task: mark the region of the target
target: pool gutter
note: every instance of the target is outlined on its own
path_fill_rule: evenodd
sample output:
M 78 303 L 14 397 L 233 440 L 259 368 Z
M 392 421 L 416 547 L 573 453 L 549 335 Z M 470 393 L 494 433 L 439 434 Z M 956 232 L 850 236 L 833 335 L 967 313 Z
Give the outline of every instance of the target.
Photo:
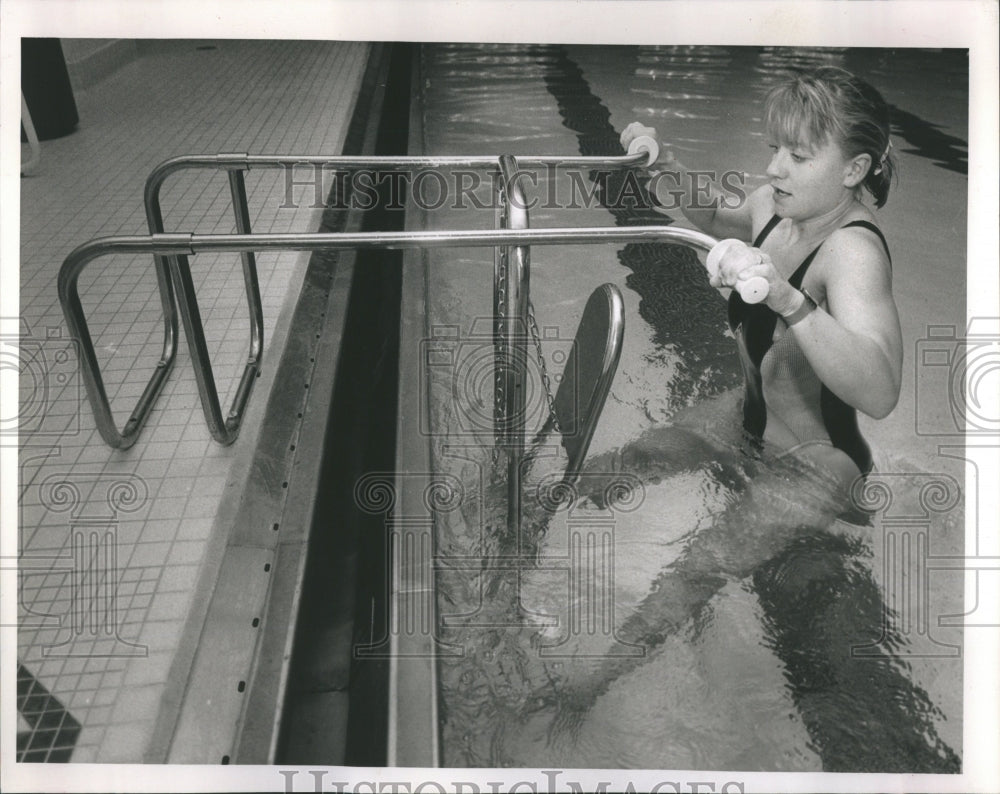
M 395 526 L 391 528 L 391 557 L 389 707 L 387 765 L 401 767 L 440 767 L 438 688 L 435 638 L 438 621 L 434 562 L 436 551 L 433 513 L 428 513 L 428 497 L 434 485 L 430 436 L 420 430 L 429 427 L 429 393 L 419 400 L 420 390 L 430 388 L 421 366 L 422 344 L 430 332 L 428 257 L 425 248 L 404 251 L 400 327 L 399 378 L 395 488 L 397 503 Z M 422 82 L 419 45 L 414 51 L 411 72 L 411 97 L 408 153 L 415 155 L 424 154 Z M 407 208 L 407 229 L 422 230 L 428 228 L 426 213 L 410 198 Z

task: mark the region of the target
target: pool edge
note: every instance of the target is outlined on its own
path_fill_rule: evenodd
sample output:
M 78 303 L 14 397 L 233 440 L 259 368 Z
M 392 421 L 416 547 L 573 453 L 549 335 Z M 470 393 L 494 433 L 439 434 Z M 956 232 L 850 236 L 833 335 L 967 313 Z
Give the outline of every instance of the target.
M 393 608 L 390 616 L 389 727 L 386 765 L 397 767 L 440 767 L 437 668 L 435 645 L 437 618 L 434 560 L 436 555 L 433 518 L 428 522 L 400 528 L 393 547 L 390 602 Z M 397 416 L 396 494 L 401 516 L 423 515 L 427 512 L 427 494 L 434 485 L 430 437 L 420 430 L 429 426 L 428 399 L 414 399 L 427 384 L 420 367 L 422 341 L 428 337 L 428 262 L 424 248 L 404 251 L 400 319 L 399 392 Z M 422 119 L 423 105 L 420 48 L 415 48 L 411 72 L 411 95 L 408 152 L 415 155 L 425 153 Z M 417 208 L 411 198 L 407 211 L 407 227 L 412 230 L 427 228 L 426 211 Z M 417 619 L 421 631 L 405 632 L 406 618 Z M 420 551 L 406 559 L 403 555 L 404 543 Z

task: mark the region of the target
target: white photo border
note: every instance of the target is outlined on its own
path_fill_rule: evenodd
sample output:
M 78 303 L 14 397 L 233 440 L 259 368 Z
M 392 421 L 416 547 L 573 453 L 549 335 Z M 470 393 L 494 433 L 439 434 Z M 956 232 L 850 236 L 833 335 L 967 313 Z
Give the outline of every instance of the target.
M 822 0 L 777 2 L 773 0 L 433 0 L 265 0 L 252 3 L 216 0 L 130 3 L 126 0 L 3 0 L 0 17 L 0 211 L 0 317 L 18 317 L 19 188 L 17 138 L 19 37 L 337 39 L 367 41 L 467 41 L 628 44 L 659 43 L 739 45 L 964 48 L 970 52 L 968 317 L 1000 317 L 1000 284 L 998 280 L 998 94 L 998 4 L 993 0 Z M 648 791 L 667 780 L 679 782 L 683 790 L 724 791 L 727 781 L 741 781 L 745 791 L 828 791 L 991 792 L 1000 788 L 996 748 L 1000 743 L 1000 652 L 1000 632 L 993 630 L 966 631 L 963 772 L 962 776 L 821 774 L 615 770 L 563 770 L 560 780 L 577 782 L 586 792 L 609 780 L 609 791 Z M 295 790 L 313 791 L 315 777 L 303 772 L 294 778 L 275 767 L 217 767 L 14 763 L 16 637 L 5 627 L 0 648 L 0 755 L 4 760 L 0 789 L 7 791 L 283 791 L 292 779 Z M 372 788 L 342 790 L 394 790 L 391 784 L 406 781 L 427 791 L 456 791 L 455 782 L 489 791 L 547 791 L 553 777 L 539 770 L 426 770 L 350 768 L 325 776 L 324 791 L 335 791 L 332 781 L 371 781 Z M 17 448 L 0 447 L 0 560 L 17 558 Z M 16 622 L 16 573 L 0 565 L 0 626 Z M 16 415 L 17 379 L 5 373 L 0 393 L 4 416 Z M 980 554 L 1000 555 L 996 531 L 980 533 Z M 983 522 L 997 521 L 996 495 L 988 495 L 990 511 L 978 511 Z M 977 473 L 981 483 L 1000 481 L 995 454 L 992 469 Z M 974 584 L 967 581 L 967 598 L 975 594 Z M 977 516 L 974 504 L 965 515 Z

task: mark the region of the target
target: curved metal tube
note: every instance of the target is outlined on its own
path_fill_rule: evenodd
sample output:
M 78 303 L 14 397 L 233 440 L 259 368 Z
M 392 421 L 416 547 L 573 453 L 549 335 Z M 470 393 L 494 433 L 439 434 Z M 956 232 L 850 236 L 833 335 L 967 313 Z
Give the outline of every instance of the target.
M 70 333 L 79 341 L 84 381 L 99 431 L 106 442 L 117 449 L 132 446 L 169 368 L 162 361 L 123 430 L 119 432 L 113 418 L 78 291 L 78 278 L 89 263 L 102 256 L 117 253 L 144 253 L 168 258 L 172 278 L 184 292 L 182 305 L 190 307 L 193 321 L 196 308 L 186 257 L 207 251 L 311 250 L 438 247 L 475 247 L 596 243 L 675 242 L 708 252 L 717 240 L 699 232 L 666 226 L 602 227 L 497 230 L 343 233 L 300 233 L 215 235 L 168 233 L 145 236 L 118 236 L 95 239 L 78 247 L 67 256 L 58 275 L 58 292 Z M 212 434 L 224 444 L 233 441 L 250 389 L 245 388 L 246 372 L 233 406 L 236 413 L 223 420 L 212 381 L 211 367 L 205 350 L 195 368 L 202 402 Z M 191 344 L 204 348 L 204 333 Z M 197 333 L 194 321 L 190 332 Z
M 492 169 L 498 168 L 500 158 L 510 155 L 430 156 L 357 156 L 283 155 L 215 155 L 219 158 L 233 157 L 232 162 L 224 159 L 217 163 L 215 167 L 230 167 L 240 162 L 245 167 L 287 167 L 297 165 L 321 165 L 347 170 L 375 167 L 388 171 L 442 167 L 458 167 Z M 616 156 L 581 156 L 535 155 L 517 156 L 517 163 L 522 166 L 541 166 L 593 168 L 597 167 L 616 168 L 629 168 L 644 165 L 647 159 L 645 152 Z M 196 167 L 209 167 L 204 161 L 204 156 L 195 156 Z
M 241 253 L 250 319 L 250 341 L 247 365 L 228 418 L 222 418 L 206 349 L 198 340 L 204 336 L 195 296 L 191 290 L 190 269 L 186 252 L 154 253 L 154 261 L 164 320 L 163 346 L 160 359 L 146 388 L 124 429 L 119 432 L 107 413 L 99 422 L 102 434 L 113 447 L 126 448 L 134 443 L 136 435 L 164 384 L 176 357 L 178 332 L 178 309 L 184 323 L 190 351 L 198 375 L 202 402 L 213 436 L 222 443 L 231 443 L 238 431 L 239 419 L 259 369 L 263 345 L 263 323 L 260 292 L 253 249 L 238 249 Z M 181 155 L 161 162 L 148 174 L 144 187 L 144 203 L 150 235 L 165 233 L 160 197 L 162 186 L 168 177 L 182 169 L 228 170 L 237 233 L 250 235 L 251 229 L 243 173 L 252 167 L 277 169 L 308 165 L 344 170 L 375 168 L 392 171 L 438 168 L 507 168 L 506 182 L 511 182 L 511 176 L 520 175 L 519 166 L 629 168 L 643 165 L 646 159 L 644 151 L 616 157 L 590 157 L 534 156 L 507 159 L 507 166 L 502 165 L 503 156 L 394 156 L 252 155 L 245 153 L 222 153 L 206 155 Z M 513 203 L 526 212 L 527 203 L 518 178 L 511 186 L 520 196 Z M 181 291 L 179 308 L 174 290 Z M 527 251 L 518 255 L 527 264 Z M 93 387 L 96 393 L 99 381 Z
M 168 175 L 184 169 L 248 170 L 252 168 L 286 168 L 298 165 L 324 166 L 345 170 L 353 170 L 373 167 L 388 171 L 442 167 L 494 169 L 498 168 L 501 155 L 428 156 L 334 156 L 299 154 L 270 154 L 221 153 L 208 155 L 182 155 L 165 160 L 156 166 L 147 178 L 145 192 L 147 199 L 158 192 Z M 518 156 L 517 161 L 521 166 L 630 168 L 644 165 L 647 159 L 645 152 L 609 157 L 541 155 Z
M 179 308 L 194 366 L 203 408 L 213 438 L 223 444 L 232 443 L 237 436 L 242 415 L 258 373 L 263 350 L 263 312 L 254 252 L 250 250 L 240 250 L 250 321 L 250 340 L 247 362 L 228 415 L 222 416 L 187 256 L 183 252 L 171 257 L 154 255 L 166 323 L 164 353 L 157 374 L 157 393 L 172 365 L 176 350 L 177 313 Z M 248 235 L 252 232 L 243 172 L 248 168 L 246 154 L 218 154 L 209 156 L 183 156 L 170 159 L 158 165 L 147 178 L 144 190 L 144 202 L 150 234 L 156 235 L 165 232 L 160 202 L 160 191 L 166 178 L 177 171 L 190 168 L 221 169 L 227 170 L 237 233 Z M 173 293 L 176 287 L 179 304 Z
M 343 170 L 374 168 L 390 171 L 441 167 L 496 168 L 500 166 L 501 156 L 400 157 L 297 155 L 252 155 L 245 153 L 220 153 L 207 155 L 181 155 L 161 162 L 148 174 L 144 187 L 144 203 L 150 235 L 163 234 L 165 230 L 160 199 L 162 186 L 168 177 L 182 169 L 228 170 L 237 232 L 244 234 L 251 233 L 243 173 L 252 167 L 278 169 L 304 165 L 320 166 Z M 140 425 L 163 385 L 176 357 L 178 320 L 178 309 L 168 271 L 182 274 L 189 271 L 186 255 L 180 252 L 170 261 L 156 253 L 154 258 L 164 320 L 164 338 L 161 358 L 132 416 Z M 263 347 L 262 314 L 255 259 L 252 251 L 241 250 L 251 326 L 250 350 L 242 384 L 236 402 L 245 402 L 244 387 L 252 386 Z M 592 167 L 629 168 L 644 164 L 645 154 L 641 152 L 617 157 L 581 157 L 537 156 L 520 158 L 519 164 L 552 167 Z M 185 295 L 180 309 L 193 359 L 208 355 L 190 340 L 198 335 L 192 326 L 201 324 L 194 295 Z M 226 429 L 219 413 L 209 407 L 205 407 L 213 416 L 213 435 L 223 443 L 230 443 L 234 428 Z M 115 439 L 114 446 L 124 448 L 134 443 L 131 420 L 122 433 L 108 431 Z M 205 383 L 208 394 L 214 390 L 214 383 Z M 522 191 L 518 206 L 527 207 Z M 235 402 L 227 423 L 232 420 L 237 407 Z M 512 164 L 517 173 L 518 160 Z
M 530 286 L 530 248 L 525 244 L 498 247 L 498 255 L 506 259 L 505 292 L 502 298 L 504 317 L 499 330 L 502 335 L 495 365 L 505 382 L 502 433 L 508 466 L 507 486 L 508 498 L 507 524 L 509 531 L 519 537 L 521 506 L 521 462 L 523 458 L 526 398 L 529 294 Z M 529 225 L 528 209 L 517 159 L 509 154 L 499 157 L 501 183 L 498 187 L 501 200 L 499 212 L 502 227 L 517 230 L 527 229 Z
M 623 227 L 558 227 L 517 230 L 492 229 L 470 230 L 314 233 L 197 234 L 193 233 L 167 233 L 148 236 L 109 236 L 92 240 L 79 246 L 67 256 L 62 269 L 74 270 L 91 259 L 113 253 L 148 253 L 168 256 L 177 254 L 190 255 L 205 252 L 230 252 L 276 250 L 366 250 L 382 248 L 399 249 L 430 247 L 486 247 L 509 245 L 606 244 L 643 242 L 652 243 L 678 243 L 707 252 L 719 241 L 709 235 L 692 230 L 668 226 L 651 225 Z
M 31 155 L 29 159 L 21 164 L 20 172 L 22 176 L 31 173 L 39 163 L 41 159 L 41 149 L 39 141 L 27 103 L 22 90 L 21 97 L 21 122 L 28 142 Z

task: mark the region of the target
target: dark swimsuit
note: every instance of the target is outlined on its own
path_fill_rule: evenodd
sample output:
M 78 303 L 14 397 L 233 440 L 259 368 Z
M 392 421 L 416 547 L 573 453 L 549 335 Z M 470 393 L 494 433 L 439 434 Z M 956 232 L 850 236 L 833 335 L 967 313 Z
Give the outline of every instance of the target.
M 762 439 L 767 421 L 767 408 L 763 399 L 761 365 L 764 357 L 774 344 L 773 336 L 779 316 L 762 303 L 748 305 L 734 289 L 729 299 L 728 310 L 729 324 L 737 338 L 746 379 L 746 390 L 743 410 L 745 430 L 757 439 Z M 843 451 L 851 458 L 864 475 L 871 471 L 873 463 L 870 449 L 859 431 L 855 409 L 838 398 L 825 385 L 821 385 L 820 399 L 821 413 L 825 428 L 834 447 Z M 798 290 L 810 265 L 820 249 L 821 244 L 809 254 L 787 281 Z M 775 214 L 754 240 L 753 246 L 759 248 L 781 219 Z M 841 228 L 860 226 L 876 233 L 889 255 L 887 242 L 879 229 L 869 221 L 854 221 Z

